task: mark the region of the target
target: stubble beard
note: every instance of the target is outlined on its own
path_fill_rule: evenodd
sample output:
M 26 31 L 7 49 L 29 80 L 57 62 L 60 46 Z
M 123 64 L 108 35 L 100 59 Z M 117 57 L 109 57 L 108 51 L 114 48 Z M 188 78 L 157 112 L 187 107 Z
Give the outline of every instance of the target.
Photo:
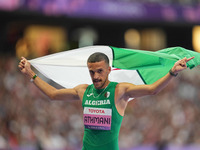
M 105 89 L 104 85 L 105 85 L 108 78 L 109 77 L 107 77 L 104 82 L 99 86 L 101 87 L 97 87 L 95 86 L 96 89 L 103 89 L 103 86 Z M 99 81 L 102 82 L 102 81 L 103 80 Z M 93 84 L 95 85 L 94 82 Z

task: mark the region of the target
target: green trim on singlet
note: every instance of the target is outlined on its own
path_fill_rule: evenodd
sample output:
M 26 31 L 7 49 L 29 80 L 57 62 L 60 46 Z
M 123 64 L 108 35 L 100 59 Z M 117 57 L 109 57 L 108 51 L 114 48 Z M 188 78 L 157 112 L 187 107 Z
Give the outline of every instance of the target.
M 83 146 L 82 150 L 119 150 L 118 142 L 118 138 L 121 125 L 123 118 L 118 112 L 116 108 L 114 99 L 115 95 L 115 88 L 118 83 L 114 82 L 110 82 L 110 83 L 106 89 L 97 90 L 95 89 L 93 84 L 88 86 L 84 94 L 82 102 L 83 110 L 85 107 L 100 108 L 108 108 L 112 109 L 112 115 L 111 130 L 101 130 L 87 129 L 85 126 L 84 129 Z M 109 100 L 111 104 L 99 103 L 97 103 L 102 105 L 91 105 L 93 104 L 97 104 L 95 103 L 100 101 L 103 100 Z M 86 101 L 90 101 L 92 103 L 88 104 L 85 104 Z M 92 94 L 99 97 L 94 98 Z M 108 98 L 106 97 L 109 93 L 110 94 Z

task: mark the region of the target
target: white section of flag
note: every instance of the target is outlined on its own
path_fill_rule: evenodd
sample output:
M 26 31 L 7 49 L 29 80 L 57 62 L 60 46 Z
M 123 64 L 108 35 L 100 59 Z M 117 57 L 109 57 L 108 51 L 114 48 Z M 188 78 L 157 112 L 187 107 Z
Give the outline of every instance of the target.
M 91 47 L 86 47 L 72 50 L 53 54 L 41 57 L 31 60 L 30 61 L 31 64 L 41 73 L 48 78 L 52 80 L 62 86 L 66 88 L 72 88 L 80 84 L 92 84 L 92 83 L 89 72 L 87 66 L 87 60 L 90 55 L 96 52 L 100 52 L 104 53 L 108 56 L 110 61 L 110 65 L 112 66 L 113 54 L 112 49 L 108 46 L 89 46 Z M 115 68 L 112 68 L 112 70 L 109 76 L 109 80 L 111 81 L 120 82 L 127 82 L 132 83 L 137 85 L 140 84 L 144 84 L 137 72 L 136 70 L 115 70 Z

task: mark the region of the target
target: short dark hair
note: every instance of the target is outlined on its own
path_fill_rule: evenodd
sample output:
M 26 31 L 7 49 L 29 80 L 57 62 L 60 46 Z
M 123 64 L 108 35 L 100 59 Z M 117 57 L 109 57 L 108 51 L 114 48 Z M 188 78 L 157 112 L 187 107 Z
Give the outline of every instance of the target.
M 96 52 L 91 55 L 89 57 L 87 61 L 87 63 L 93 63 L 102 61 L 106 61 L 104 62 L 109 65 L 109 61 L 108 56 L 103 53 L 99 52 Z

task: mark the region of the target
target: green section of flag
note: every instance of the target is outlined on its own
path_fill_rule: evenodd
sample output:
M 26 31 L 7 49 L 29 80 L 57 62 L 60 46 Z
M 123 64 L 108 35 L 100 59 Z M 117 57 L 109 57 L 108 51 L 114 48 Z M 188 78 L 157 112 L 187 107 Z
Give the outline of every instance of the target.
M 155 53 L 166 54 L 176 57 L 179 57 L 180 59 L 185 58 L 183 57 L 189 58 L 194 56 L 195 58 L 191 60 L 187 63 L 188 68 L 192 69 L 193 68 L 199 65 L 200 65 L 200 53 L 180 47 L 171 47 L 173 48 L 168 48 L 161 50 L 160 50 Z
M 156 52 L 139 50 L 127 49 L 121 48 L 111 47 L 113 50 L 113 67 L 123 69 L 133 70 L 137 70 L 144 82 L 144 83 L 148 84 L 152 84 L 153 83 L 168 73 L 168 72 L 173 66 L 176 61 L 181 59 L 185 57 L 189 58 L 193 56 L 195 56 L 195 58 L 188 62 L 187 65 L 190 69 L 198 65 L 200 65 L 200 53 L 185 49 L 181 47 L 175 47 L 163 49 Z

